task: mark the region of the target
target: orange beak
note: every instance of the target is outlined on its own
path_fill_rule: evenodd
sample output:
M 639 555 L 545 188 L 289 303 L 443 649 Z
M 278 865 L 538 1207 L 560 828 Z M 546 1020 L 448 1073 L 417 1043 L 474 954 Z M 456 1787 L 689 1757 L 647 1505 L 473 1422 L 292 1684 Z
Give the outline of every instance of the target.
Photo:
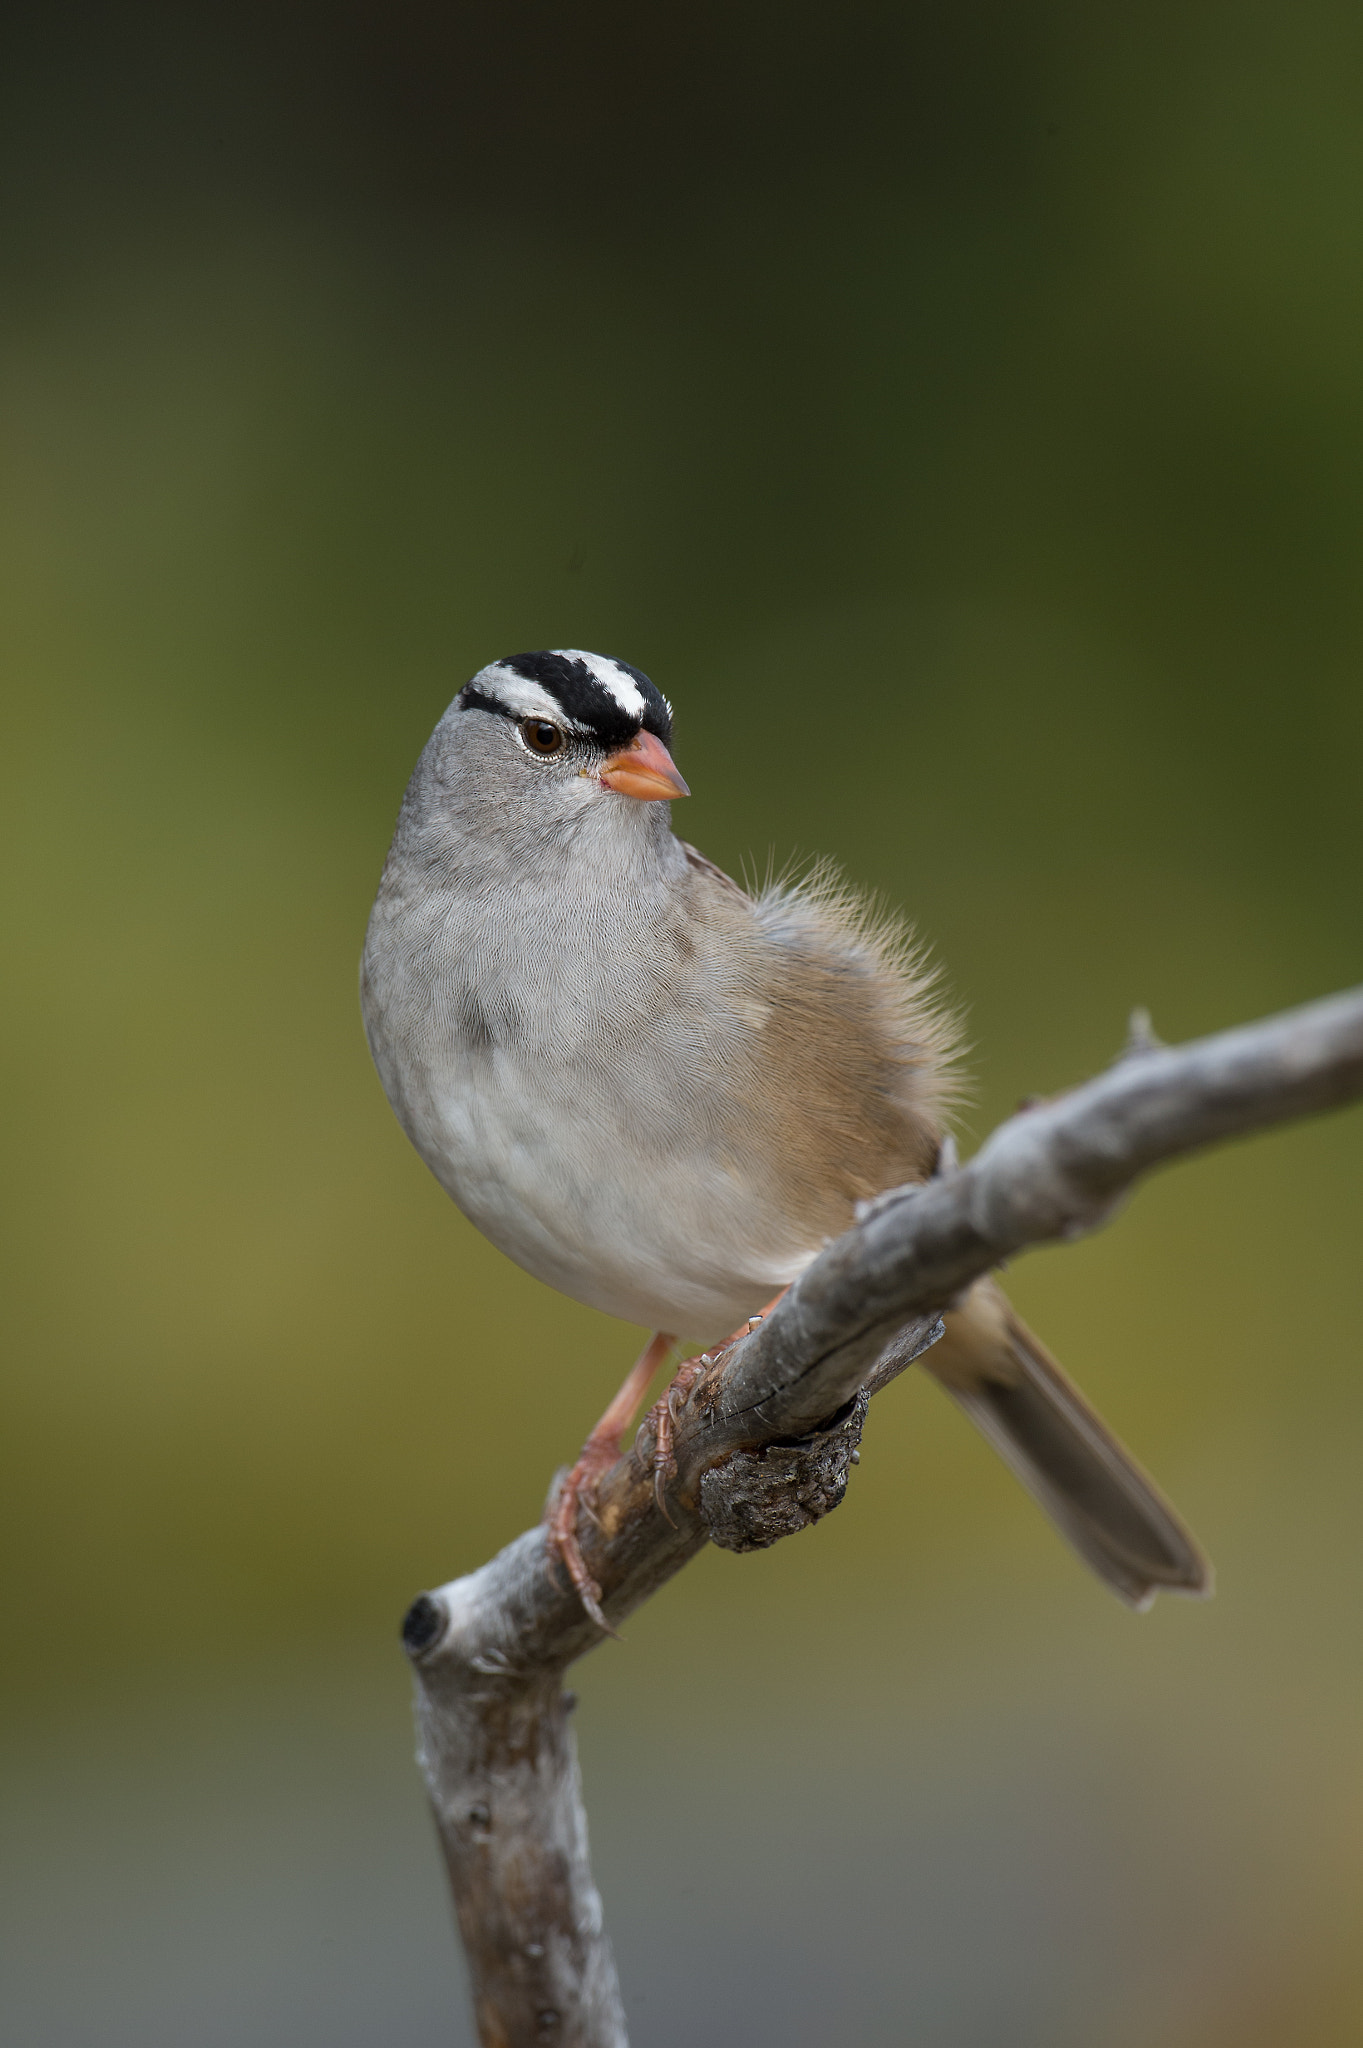
M 599 779 L 606 788 L 643 801 L 666 800 L 688 796 L 690 792 L 663 743 L 651 733 L 641 730 L 630 745 L 608 758 L 599 770 Z

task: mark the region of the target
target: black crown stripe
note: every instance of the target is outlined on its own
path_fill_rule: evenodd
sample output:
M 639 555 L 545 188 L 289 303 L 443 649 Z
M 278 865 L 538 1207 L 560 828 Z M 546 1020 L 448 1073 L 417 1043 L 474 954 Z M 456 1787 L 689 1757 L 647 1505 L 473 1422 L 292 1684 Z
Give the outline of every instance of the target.
M 586 729 L 598 743 L 611 747 L 627 744 L 643 727 L 668 745 L 672 729 L 671 712 L 662 694 L 645 673 L 624 662 L 613 663 L 632 679 L 644 701 L 642 718 L 625 711 L 584 660 L 541 649 L 504 658 L 501 665 L 528 681 L 536 683 L 555 699 L 567 717 Z

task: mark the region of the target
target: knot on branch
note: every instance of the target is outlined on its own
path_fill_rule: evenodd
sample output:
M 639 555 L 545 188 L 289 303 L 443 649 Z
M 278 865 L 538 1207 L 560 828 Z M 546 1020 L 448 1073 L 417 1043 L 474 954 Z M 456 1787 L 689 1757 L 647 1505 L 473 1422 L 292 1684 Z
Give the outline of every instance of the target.
M 705 1472 L 700 1484 L 700 1513 L 712 1541 L 722 1548 L 739 1553 L 765 1548 L 822 1518 L 842 1502 L 847 1488 L 850 1464 L 856 1459 L 870 1393 L 863 1389 L 823 1430 L 794 1442 L 773 1441 L 756 1451 L 738 1451 L 721 1464 Z

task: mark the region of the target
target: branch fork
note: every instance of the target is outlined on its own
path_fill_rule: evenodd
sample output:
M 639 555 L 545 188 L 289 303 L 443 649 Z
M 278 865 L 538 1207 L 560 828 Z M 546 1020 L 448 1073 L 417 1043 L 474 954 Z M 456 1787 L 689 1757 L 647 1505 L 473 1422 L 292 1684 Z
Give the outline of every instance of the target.
M 1105 1073 L 1059 1098 L 1030 1105 L 998 1128 L 967 1164 L 944 1152 L 933 1180 L 883 1195 L 860 1208 L 853 1228 L 825 1248 L 770 1313 L 719 1355 L 702 1357 L 696 1380 L 670 1417 L 674 1467 L 664 1517 L 655 1498 L 655 1462 L 662 1450 L 656 1412 L 601 1478 L 580 1541 L 611 1631 L 710 1541 L 737 1551 L 765 1547 L 839 1505 L 871 1398 L 936 1339 L 940 1314 L 977 1279 L 1031 1245 L 1075 1238 L 1103 1224 L 1146 1172 L 1204 1147 L 1363 1098 L 1363 988 L 1180 1047 L 1163 1046 L 1137 1011 L 1125 1051 Z M 416 1679 L 419 1752 L 455 1897 L 483 2048 L 628 2048 L 618 1985 L 589 1858 L 564 1671 L 604 1636 L 550 1565 L 544 1527 L 525 1532 L 482 1568 L 416 1600 L 403 1630 Z

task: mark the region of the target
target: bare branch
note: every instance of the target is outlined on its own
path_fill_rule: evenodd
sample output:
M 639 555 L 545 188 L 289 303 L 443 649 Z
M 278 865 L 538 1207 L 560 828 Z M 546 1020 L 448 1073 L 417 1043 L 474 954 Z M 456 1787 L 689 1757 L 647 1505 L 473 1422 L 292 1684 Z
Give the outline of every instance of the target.
M 623 1619 L 711 1539 L 738 1550 L 763 1545 L 817 1518 L 841 1499 L 868 1398 L 934 1339 L 939 1315 L 972 1281 L 1028 1246 L 1079 1235 L 1102 1224 L 1142 1174 L 1199 1148 L 1363 1098 L 1363 989 L 1181 1047 L 1160 1046 L 1143 1018 L 1122 1058 L 1097 1080 L 1009 1119 L 969 1163 L 867 1204 L 855 1228 L 827 1246 L 768 1318 L 706 1369 L 677 1413 L 670 1525 L 654 1506 L 648 1429 L 600 1482 L 596 1527 L 583 1527 L 583 1551 L 612 1623 Z M 602 1638 L 559 1573 L 550 1570 L 543 1528 L 525 1532 L 485 1567 L 417 1601 L 403 1631 L 416 1669 L 423 1766 L 447 1856 L 485 2044 L 572 2043 L 574 2048 L 624 2048 L 624 2021 L 587 1855 L 575 1757 L 559 1680 L 565 1667 Z

